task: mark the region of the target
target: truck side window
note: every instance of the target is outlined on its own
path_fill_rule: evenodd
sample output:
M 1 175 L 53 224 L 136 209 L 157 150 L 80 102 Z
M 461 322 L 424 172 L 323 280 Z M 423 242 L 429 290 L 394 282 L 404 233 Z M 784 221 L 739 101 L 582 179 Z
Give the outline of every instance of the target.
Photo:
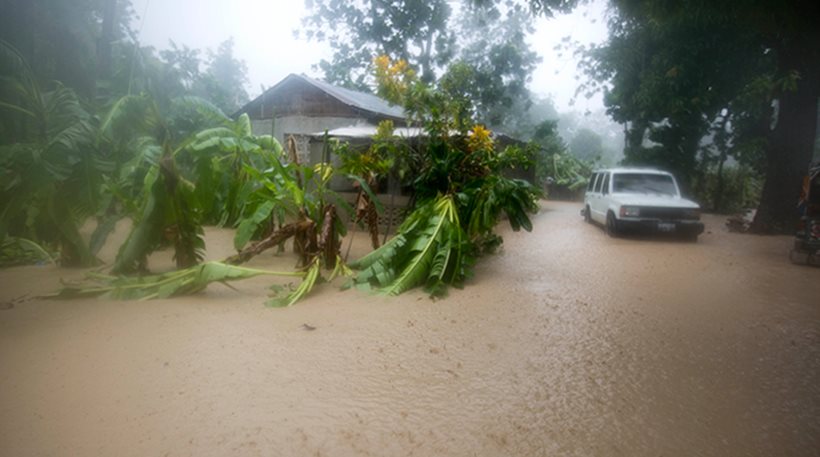
M 587 191 L 591 191 L 594 187 L 595 181 L 598 175 L 597 173 L 593 173 L 589 180 L 587 188 Z
M 594 190 L 596 193 L 600 193 L 602 188 L 602 183 L 604 179 L 604 174 L 602 173 L 598 175 L 596 181 Z
M 604 178 L 602 187 L 601 192 L 605 195 L 609 193 L 609 187 L 610 175 L 611 174 L 607 173 Z

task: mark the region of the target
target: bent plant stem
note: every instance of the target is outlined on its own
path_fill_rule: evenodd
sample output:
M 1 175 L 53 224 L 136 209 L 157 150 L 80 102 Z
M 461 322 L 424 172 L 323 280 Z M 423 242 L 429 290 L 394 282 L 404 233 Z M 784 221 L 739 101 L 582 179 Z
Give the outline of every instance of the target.
M 321 278 L 320 272 L 322 264 L 321 256 L 316 256 L 303 274 L 303 279 L 299 286 L 287 296 L 283 298 L 273 298 L 265 304 L 269 307 L 287 307 L 292 305 L 310 292 L 313 288 L 319 278 Z
M 318 249 L 320 253 L 324 256 L 324 261 L 326 268 L 330 269 L 335 268 L 340 251 L 340 240 L 336 239 L 334 228 L 337 219 L 337 215 L 335 205 L 329 204 L 325 208 Z
M 312 221 L 307 220 L 300 221 L 285 225 L 266 238 L 255 243 L 233 256 L 226 258 L 225 263 L 235 265 L 239 265 L 248 261 L 252 258 L 270 248 L 277 246 L 300 233 L 310 230 L 314 225 Z

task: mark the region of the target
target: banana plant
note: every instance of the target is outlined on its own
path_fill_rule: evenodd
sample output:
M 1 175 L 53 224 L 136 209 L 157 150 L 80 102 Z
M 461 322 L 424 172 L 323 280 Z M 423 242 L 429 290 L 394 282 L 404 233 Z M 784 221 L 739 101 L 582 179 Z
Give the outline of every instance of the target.
M 0 240 L 9 237 L 25 238 L 59 252 L 59 262 L 66 266 L 90 266 L 97 262 L 88 244 L 79 233 L 79 227 L 99 208 L 104 175 L 112 171 L 114 165 L 95 147 L 94 136 L 96 129 L 94 117 L 87 111 L 74 92 L 55 81 L 47 89 L 39 82 L 23 57 L 12 46 L 0 41 L 0 65 L 3 69 L 0 85 L 0 109 L 7 137 L 12 141 L 0 145 Z
M 592 165 L 569 154 L 565 153 L 556 153 L 551 156 L 547 163 L 547 168 L 546 172 L 551 179 L 554 186 L 567 189 L 571 191 L 575 191 L 582 188 L 587 185 L 592 169 Z
M 323 248 L 327 268 L 334 268 L 341 238 L 346 232 L 346 226 L 337 215 L 337 207 L 352 213 L 350 205 L 339 195 L 329 188 L 329 183 L 336 171 L 327 158 L 329 150 L 325 150 L 325 160 L 313 166 L 298 163 L 295 142 L 291 136 L 288 142 L 288 162 L 274 158 L 269 169 L 261 170 L 245 165 L 245 170 L 258 186 L 248 199 L 245 217 L 239 222 L 234 245 L 239 252 L 236 261 L 247 261 L 249 253 L 258 254 L 260 243 L 267 245 L 276 240 L 278 245 L 290 238 L 294 238 L 294 248 L 300 258 L 300 266 L 307 266 Z M 266 238 L 245 249 L 252 238 Z
M 249 197 L 260 185 L 253 175 L 253 171 L 271 169 L 283 156 L 283 147 L 270 135 L 258 136 L 253 134 L 250 120 L 247 114 L 242 114 L 236 121 L 226 122 L 219 126 L 203 130 L 195 134 L 192 142 L 179 160 L 188 162 L 197 180 L 196 197 L 203 207 L 203 220 L 207 223 L 222 226 L 235 226 L 243 218 Z
M 149 94 L 125 96 L 114 104 L 101 127 L 101 134 L 116 137 L 130 136 L 132 140 L 134 163 L 128 169 L 132 174 L 123 177 L 125 182 L 143 178 L 136 212 L 131 214 L 134 223 L 128 237 L 119 250 L 112 271 L 117 274 L 147 271 L 147 256 L 153 251 L 167 245 L 173 246 L 175 260 L 178 268 L 186 268 L 197 264 L 203 257 L 204 245 L 201 223 L 202 208 L 194 196 L 195 185 L 182 174 L 177 164 L 177 157 L 192 141 L 192 136 L 179 127 L 169 112 L 197 110 L 225 122 L 226 118 L 215 108 L 203 101 L 191 98 L 176 99 L 165 111 Z

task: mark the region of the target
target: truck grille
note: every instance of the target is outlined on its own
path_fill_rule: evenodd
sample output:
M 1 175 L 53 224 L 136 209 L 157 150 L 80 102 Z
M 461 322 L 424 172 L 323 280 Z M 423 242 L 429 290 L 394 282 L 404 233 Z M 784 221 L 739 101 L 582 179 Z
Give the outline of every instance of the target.
M 672 220 L 695 219 L 692 215 L 692 211 L 687 209 L 681 208 L 648 207 L 640 207 L 640 218 L 647 218 L 665 220 Z

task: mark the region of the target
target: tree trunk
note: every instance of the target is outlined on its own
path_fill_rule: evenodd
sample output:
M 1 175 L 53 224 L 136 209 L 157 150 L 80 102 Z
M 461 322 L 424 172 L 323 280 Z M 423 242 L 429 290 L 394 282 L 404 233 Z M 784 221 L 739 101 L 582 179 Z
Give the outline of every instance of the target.
M 771 133 L 766 152 L 767 160 L 767 173 L 757 213 L 750 230 L 756 233 L 773 234 L 777 233 L 788 234 L 794 230 L 797 214 L 796 209 L 802 176 L 806 173 L 813 155 L 816 132 L 818 108 L 817 101 L 820 90 L 820 72 L 812 50 L 805 46 L 794 45 L 780 51 L 780 62 L 781 74 L 797 69 L 800 73 L 796 91 L 783 92 L 779 101 L 779 113 L 776 127 Z
M 718 213 L 722 212 L 723 207 L 724 179 L 723 172 L 725 163 L 727 159 L 727 152 L 725 147 L 722 147 L 720 154 L 717 172 L 715 193 L 713 197 L 713 210 Z
M 313 222 L 309 220 L 302 220 L 284 226 L 266 238 L 255 243 L 236 254 L 227 258 L 224 262 L 233 265 L 238 265 L 246 262 L 255 256 L 260 254 L 271 247 L 279 245 L 294 236 L 298 234 L 313 228 Z

